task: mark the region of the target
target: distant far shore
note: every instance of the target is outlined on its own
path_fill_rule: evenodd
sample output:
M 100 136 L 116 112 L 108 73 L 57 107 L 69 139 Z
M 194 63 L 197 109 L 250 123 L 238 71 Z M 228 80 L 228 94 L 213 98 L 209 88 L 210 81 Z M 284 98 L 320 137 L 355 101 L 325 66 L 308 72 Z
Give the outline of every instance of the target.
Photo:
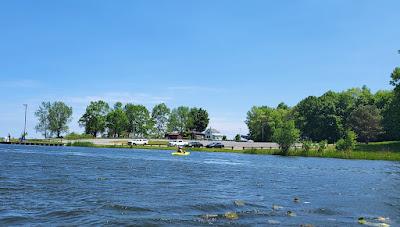
M 292 148 L 289 153 L 289 156 L 314 157 L 325 158 L 353 159 L 370 160 L 400 161 L 400 141 L 392 141 L 388 142 L 381 142 L 365 144 L 357 144 L 355 151 L 336 151 L 332 144 L 323 152 L 313 149 L 306 151 L 301 148 L 301 144 L 296 144 L 296 147 Z M 136 149 L 167 150 L 175 151 L 177 147 L 167 147 L 168 140 L 150 140 L 148 145 L 142 146 L 129 146 L 128 143 L 129 139 L 92 139 L 70 140 L 53 139 L 49 140 L 39 139 L 29 140 L 27 142 L 63 144 L 67 146 L 102 148 L 113 148 Z M 257 143 L 247 142 L 219 141 L 225 144 L 225 148 L 186 148 L 187 150 L 203 152 L 221 152 L 263 155 L 280 155 L 281 153 L 277 144 L 275 143 Z M 201 141 L 204 146 L 213 141 Z

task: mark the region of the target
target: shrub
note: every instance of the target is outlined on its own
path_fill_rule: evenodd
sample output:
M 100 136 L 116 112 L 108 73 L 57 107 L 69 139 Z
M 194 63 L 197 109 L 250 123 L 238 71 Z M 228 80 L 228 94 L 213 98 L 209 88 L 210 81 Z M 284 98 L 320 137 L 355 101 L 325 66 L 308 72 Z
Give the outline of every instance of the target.
M 289 150 L 295 143 L 299 138 L 300 132 L 295 126 L 295 125 L 294 121 L 290 120 L 283 123 L 280 127 L 276 129 L 273 135 L 273 138 L 274 142 L 278 143 L 281 151 L 283 155 L 287 156 L 289 154 Z
M 328 144 L 328 141 L 326 140 L 322 140 L 324 141 L 320 141 L 318 144 L 318 151 L 319 153 L 323 153 L 326 149 Z
M 91 142 L 88 142 L 76 141 L 78 142 L 68 143 L 67 146 L 85 147 L 92 147 L 96 146 Z
M 350 151 L 354 150 L 356 143 L 356 134 L 352 131 L 347 131 L 345 136 L 337 142 L 336 147 L 337 150 L 342 151 Z
M 65 139 L 70 140 L 86 139 L 94 138 L 92 137 L 94 136 L 87 134 L 78 134 L 74 132 L 73 132 L 69 134 L 64 137 Z
M 302 143 L 302 147 L 305 152 L 309 152 L 312 148 L 312 141 L 310 140 L 304 140 Z

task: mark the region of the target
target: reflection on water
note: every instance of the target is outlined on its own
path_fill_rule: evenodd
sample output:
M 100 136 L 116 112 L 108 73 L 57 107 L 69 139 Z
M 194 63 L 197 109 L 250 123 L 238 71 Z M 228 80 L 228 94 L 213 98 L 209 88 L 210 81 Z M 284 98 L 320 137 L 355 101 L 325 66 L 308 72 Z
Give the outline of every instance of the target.
M 292 158 L 222 153 L 205 153 L 193 152 L 189 157 L 176 157 L 165 151 L 77 148 L 10 146 L 1 145 L 0 150 L 0 225 L 55 225 L 59 224 L 94 225 L 127 225 L 131 224 L 144 225 L 228 225 L 232 224 L 255 225 L 290 225 L 311 224 L 315 226 L 347 226 L 358 225 L 358 218 L 363 217 L 370 223 L 388 223 L 393 226 L 400 225 L 400 166 L 399 162 L 342 160 L 309 158 Z

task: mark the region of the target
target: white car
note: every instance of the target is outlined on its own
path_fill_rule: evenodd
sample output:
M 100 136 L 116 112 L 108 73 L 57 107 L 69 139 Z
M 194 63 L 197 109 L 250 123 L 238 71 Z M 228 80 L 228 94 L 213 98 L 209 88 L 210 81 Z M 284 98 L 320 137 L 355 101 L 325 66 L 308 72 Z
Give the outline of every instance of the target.
M 146 139 L 135 139 L 128 141 L 128 145 L 132 146 L 135 145 L 148 145 L 148 140 Z
M 173 140 L 175 141 L 170 141 L 168 144 L 168 146 L 187 146 L 188 144 L 188 142 L 181 140 Z

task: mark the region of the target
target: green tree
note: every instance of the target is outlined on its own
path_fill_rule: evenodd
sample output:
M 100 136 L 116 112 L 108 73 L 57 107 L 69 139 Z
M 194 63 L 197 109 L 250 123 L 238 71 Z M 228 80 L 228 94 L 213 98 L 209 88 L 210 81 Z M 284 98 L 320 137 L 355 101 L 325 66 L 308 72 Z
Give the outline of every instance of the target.
M 168 120 L 170 113 L 170 109 L 163 103 L 157 105 L 153 108 L 151 116 L 155 124 L 155 128 L 157 137 L 159 138 L 163 138 L 166 133 L 167 129 Z
M 398 92 L 400 92 L 400 67 L 396 67 L 392 73 L 391 75 L 391 79 L 390 84 L 395 87 L 395 91 Z
M 55 102 L 53 103 L 52 103 L 49 109 L 48 115 L 49 119 L 49 128 L 50 132 L 54 134 L 59 138 L 61 137 L 61 134 L 68 131 L 68 123 L 71 121 L 72 117 L 72 107 L 67 106 L 65 103 L 61 102 Z
M 235 141 L 238 142 L 242 141 L 241 140 L 241 137 L 238 133 L 235 137 Z
M 353 111 L 350 116 L 350 124 L 352 129 L 358 136 L 358 141 L 368 143 L 372 140 L 376 139 L 378 135 L 382 133 L 382 129 L 383 130 L 381 125 L 382 117 L 379 110 L 376 106 L 372 105 L 365 106 L 360 106 Z
M 389 138 L 397 140 L 400 139 L 400 68 L 395 68 L 391 75 L 391 79 L 390 84 L 394 86 L 394 95 L 390 103 L 387 107 L 387 108 L 383 110 L 383 125 L 386 133 Z
M 117 103 L 117 105 L 114 105 L 114 109 L 107 114 L 106 119 L 106 128 L 107 126 L 109 136 L 115 137 L 117 138 L 121 136 L 126 128 L 128 123 L 128 119 L 123 109 L 122 110 L 122 106 Z
M 297 127 L 301 130 L 301 137 L 305 139 L 310 139 L 314 141 L 328 140 L 330 142 L 335 142 L 342 136 L 344 129 L 343 123 L 343 119 L 340 115 L 337 106 L 339 102 L 339 95 L 333 92 L 328 92 L 320 97 L 310 96 L 300 102 L 294 109 L 293 115 L 296 122 Z
M 290 121 L 284 121 L 274 132 L 273 137 L 273 141 L 279 144 L 279 146 L 283 155 L 287 156 L 290 149 L 295 143 L 299 140 L 300 132 L 295 126 L 295 122 L 292 120 L 288 120 Z
M 278 104 L 277 109 L 282 109 L 286 110 L 290 109 L 288 105 L 283 102 L 282 102 Z
M 176 131 L 182 133 L 188 130 L 189 116 L 189 111 L 190 113 L 189 107 L 181 106 L 172 110 L 170 115 L 168 125 L 167 127 L 169 132 Z
M 209 121 L 208 112 L 205 110 L 201 108 L 191 108 L 189 112 L 188 123 L 187 127 L 190 131 L 195 130 L 193 131 L 201 132 L 205 131 L 209 123 Z
M 35 127 L 36 131 L 41 133 L 45 138 L 51 137 L 50 126 L 49 117 L 49 113 L 51 105 L 51 103 L 49 102 L 42 102 L 38 109 L 35 113 L 35 115 L 38 119 L 38 123 Z
M 258 142 L 265 142 L 272 141 L 272 137 L 276 128 L 280 126 L 283 122 L 283 119 L 289 114 L 289 110 L 284 108 L 280 108 L 276 109 L 265 106 L 258 107 L 254 106 L 247 114 L 247 118 L 245 122 L 249 129 L 249 134 L 251 139 Z
M 124 109 L 126 114 L 127 120 L 127 130 L 128 132 L 133 134 L 134 137 L 143 137 L 148 135 L 150 130 L 153 126 L 154 125 L 149 112 L 146 107 L 142 105 L 126 104 Z
M 100 100 L 95 102 L 92 101 L 86 109 L 86 110 L 82 117 L 80 118 L 79 123 L 80 126 L 85 128 L 85 133 L 93 135 L 93 137 L 97 137 L 98 133 L 102 133 L 105 131 L 106 127 L 106 117 L 108 113 L 110 110 L 109 105 L 105 102 Z
M 393 91 L 385 90 L 380 90 L 376 92 L 374 96 L 374 102 L 377 108 L 383 111 L 384 110 L 388 108 L 394 97 L 394 93 Z

